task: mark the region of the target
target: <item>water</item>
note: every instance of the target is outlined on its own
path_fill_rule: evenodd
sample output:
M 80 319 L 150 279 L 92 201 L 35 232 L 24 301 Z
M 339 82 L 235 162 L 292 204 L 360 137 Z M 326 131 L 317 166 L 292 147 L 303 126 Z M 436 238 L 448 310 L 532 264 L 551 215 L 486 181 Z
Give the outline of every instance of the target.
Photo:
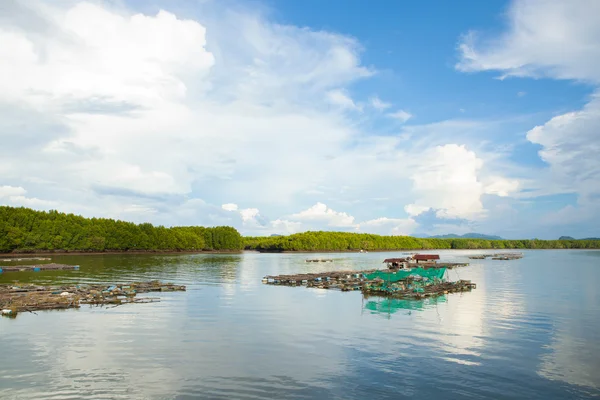
M 53 261 L 81 265 L 81 271 L 20 272 L 0 274 L 0 282 L 117 282 L 158 279 L 189 285 L 185 293 L 160 293 L 161 303 L 126 305 L 110 309 L 84 307 L 78 310 L 22 313 L 15 319 L 0 318 L 0 399 L 274 399 L 380 399 L 417 398 L 564 399 L 600 397 L 600 251 L 526 251 L 524 259 L 512 261 L 471 260 L 471 266 L 450 271 L 450 279 L 473 279 L 478 288 L 470 293 L 451 294 L 434 301 L 412 302 L 362 297 L 361 293 L 262 285 L 263 275 L 348 268 L 361 269 L 382 266 L 382 260 L 400 253 L 336 254 L 265 254 L 156 256 L 122 255 L 53 257 Z M 471 251 L 440 252 L 447 261 L 464 261 Z M 335 263 L 304 263 L 305 258 L 335 258 Z

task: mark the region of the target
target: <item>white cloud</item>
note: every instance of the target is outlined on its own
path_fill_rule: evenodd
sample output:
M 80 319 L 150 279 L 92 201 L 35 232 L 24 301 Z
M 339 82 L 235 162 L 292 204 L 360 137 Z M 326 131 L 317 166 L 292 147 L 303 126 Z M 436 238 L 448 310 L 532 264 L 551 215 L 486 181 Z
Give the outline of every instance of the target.
M 489 193 L 507 195 L 509 191 L 514 191 L 519 185 L 501 178 L 490 178 L 487 191 L 480 178 L 483 161 L 473 151 L 469 151 L 465 146 L 453 144 L 438 146 L 421 154 L 421 163 L 416 172 L 412 174 L 413 190 L 416 196 L 416 203 L 405 206 L 405 211 L 410 215 L 418 215 L 430 208 L 436 210 L 436 215 L 440 218 L 482 219 L 486 213 L 481 200 L 482 194 Z
M 224 210 L 229 211 L 237 211 L 238 209 L 238 205 L 233 203 L 226 203 L 228 204 L 224 204 L 220 207 Z
M 375 108 L 376 110 L 383 111 L 391 107 L 393 105 L 392 104 L 382 101 L 379 97 L 375 96 L 369 99 L 369 104 L 370 102 L 371 107 Z
M 0 204 L 3 204 L 13 206 L 21 206 L 33 208 L 39 208 L 46 209 L 57 205 L 54 202 L 40 199 L 33 197 L 29 197 L 25 196 L 27 192 L 24 188 L 5 185 L 0 187 Z
M 520 97 L 524 97 L 527 93 L 524 91 L 519 91 L 518 93 L 517 91 L 517 96 Z
M 591 102 L 586 105 L 583 110 L 564 114 L 554 117 L 543 125 L 534 127 L 527 134 L 527 139 L 533 143 L 539 144 L 542 148 L 539 152 L 540 157 L 549 164 L 553 183 L 560 186 L 563 190 L 579 193 L 582 197 L 587 197 L 594 194 L 600 194 L 600 160 L 598 156 L 600 152 L 600 96 L 596 95 Z
M 198 21 L 164 11 L 147 16 L 106 3 L 51 3 L 33 0 L 27 4 L 47 26 L 43 33 L 36 31 L 38 24 L 22 24 L 19 19 L 0 18 L 0 159 L 0 175 L 7 184 L 22 185 L 41 199 L 15 194 L 1 198 L 46 207 L 41 202 L 52 202 L 62 210 L 92 216 L 122 216 L 164 224 L 233 225 L 241 229 L 294 231 L 307 228 L 356 228 L 354 210 L 335 211 L 320 203 L 291 217 L 300 202 L 314 204 L 317 194 L 323 201 L 341 204 L 372 198 L 375 192 L 390 198 L 377 207 L 399 208 L 406 204 L 452 210 L 467 216 L 463 198 L 448 195 L 448 186 L 424 188 L 418 177 L 426 173 L 429 163 L 440 169 L 430 147 L 462 142 L 448 138 L 457 130 L 465 130 L 465 123 L 404 128 L 399 136 L 380 136 L 361 127 L 353 113 L 331 112 L 331 101 L 341 107 L 359 109 L 362 103 L 349 97 L 351 83 L 371 76 L 375 71 L 360 64 L 361 46 L 355 39 L 334 33 L 274 23 L 261 15 L 233 9 L 220 10 L 218 2 L 199 3 Z M 367 221 L 365 227 L 387 226 L 405 231 L 413 222 L 390 218 L 385 224 Z M 413 194 L 409 189 L 390 196 L 386 188 L 392 185 L 409 188 L 410 179 L 420 183 Z M 375 96 L 364 103 L 382 112 L 391 106 Z M 401 109 L 390 115 L 405 123 L 412 115 Z M 475 200 L 485 189 L 467 195 L 481 212 L 482 206 Z M 364 220 L 380 215 L 378 209 L 366 208 Z M 252 207 L 240 209 L 232 200 Z M 477 170 L 482 183 L 487 173 Z M 277 219 L 271 222 L 257 210 Z M 434 199 L 447 196 L 444 205 Z M 342 199 L 329 200 L 333 193 Z
M 489 184 L 485 185 L 484 190 L 485 194 L 493 194 L 502 197 L 506 197 L 513 193 L 517 192 L 520 185 L 519 180 L 512 180 L 501 177 L 489 177 Z
M 366 221 L 359 224 L 358 230 L 372 233 L 376 233 L 386 235 L 409 235 L 414 232 L 418 224 L 414 219 L 410 218 L 401 219 L 397 218 L 392 218 L 382 217 L 375 219 Z
M 303 211 L 292 215 L 290 218 L 295 220 L 306 221 L 315 221 L 327 223 L 327 226 L 334 227 L 351 227 L 355 226 L 354 217 L 344 212 L 337 212 L 326 206 L 325 204 L 318 202 L 313 206 Z
M 330 91 L 326 93 L 327 99 L 330 103 L 343 109 L 347 109 L 359 111 L 363 108 L 355 104 L 355 103 L 346 91 L 340 89 L 336 89 Z
M 254 220 L 259 214 L 259 210 L 256 208 L 249 208 L 247 209 L 242 209 L 239 211 L 243 221 L 246 222 Z
M 41 181 L 60 175 L 62 185 L 89 191 L 92 185 L 114 191 L 126 191 L 147 195 L 189 195 L 195 182 L 214 181 L 226 196 L 263 198 L 268 186 L 272 197 L 284 201 L 314 185 L 302 178 L 307 174 L 317 176 L 326 156 L 342 146 L 345 140 L 355 134 L 342 119 L 319 111 L 329 90 L 370 75 L 371 71 L 359 65 L 357 41 L 344 36 L 273 24 L 256 15 L 228 13 L 229 20 L 205 21 L 212 28 L 214 54 L 206 49 L 206 27 L 195 21 L 181 19 L 165 11 L 149 16 L 107 9 L 86 2 L 64 9 L 33 1 L 33 6 L 48 16 L 49 23 L 56 23 L 54 35 L 39 36 L 27 31 L 0 29 L 5 54 L 0 59 L 0 100 L 22 105 L 58 121 L 62 131 L 48 137 L 38 136 L 40 150 L 32 163 L 22 164 L 22 153 L 1 149 L 0 170 L 4 176 L 19 180 L 25 175 Z M 17 142 L 16 126 L 0 132 L 4 142 Z M 52 121 L 36 131 L 55 129 L 57 123 Z M 236 26 L 235 34 L 224 28 L 229 24 Z M 33 143 L 24 143 L 19 150 L 30 149 Z M 237 179 L 246 173 L 251 179 Z M 283 182 L 272 188 L 272 181 Z
M 398 120 L 402 122 L 403 123 L 407 122 L 411 117 L 412 119 L 412 114 L 411 114 L 406 111 L 402 110 L 398 110 L 398 111 L 392 113 L 386 114 L 390 117 Z
M 593 0 L 524 0 L 513 2 L 508 13 L 508 31 L 499 37 L 488 40 L 479 41 L 476 33 L 472 32 L 464 37 L 460 44 L 461 59 L 456 68 L 465 71 L 499 70 L 506 76 L 522 76 L 538 77 L 543 76 L 561 79 L 575 79 L 600 83 L 600 69 L 596 67 L 600 61 L 600 26 L 599 22 L 600 2 Z
M 414 204 L 409 204 L 404 207 L 405 212 L 409 215 L 412 216 L 417 216 L 431 209 L 427 206 L 422 206 Z
M 296 222 L 283 219 L 278 219 L 271 222 L 271 226 L 274 233 L 281 234 L 291 234 L 303 231 L 303 224 L 300 222 Z
M 126 213 L 130 213 L 149 214 L 153 214 L 157 212 L 158 211 L 154 208 L 148 207 L 141 205 L 136 204 L 132 204 L 124 209 L 123 211 Z
M 478 35 L 473 32 L 464 37 L 460 44 L 461 59 L 456 68 L 465 71 L 499 71 L 503 77 L 543 77 L 583 81 L 596 86 L 596 92 L 584 109 L 555 116 L 544 124 L 533 128 L 527 134 L 527 140 L 542 147 L 539 153 L 540 158 L 548 164 L 548 168 L 538 172 L 535 180 L 540 189 L 532 192 L 545 194 L 574 193 L 578 195 L 577 207 L 568 206 L 544 219 L 555 224 L 568 224 L 579 216 L 586 216 L 591 231 L 593 222 L 599 216 L 595 201 L 600 192 L 600 160 L 597 155 L 600 149 L 600 88 L 600 70 L 597 66 L 600 61 L 600 2 L 593 0 L 576 0 L 567 2 L 559 0 L 523 0 L 513 2 L 508 13 L 508 28 L 505 33 L 495 38 L 479 40 Z M 494 184 L 486 186 L 486 192 L 505 195 L 516 188 L 516 183 L 500 179 Z M 526 92 L 519 92 L 520 97 Z
M 24 195 L 26 192 L 25 188 L 19 187 L 8 186 L 4 185 L 6 186 L 0 186 L 0 198 L 7 197 L 20 196 Z

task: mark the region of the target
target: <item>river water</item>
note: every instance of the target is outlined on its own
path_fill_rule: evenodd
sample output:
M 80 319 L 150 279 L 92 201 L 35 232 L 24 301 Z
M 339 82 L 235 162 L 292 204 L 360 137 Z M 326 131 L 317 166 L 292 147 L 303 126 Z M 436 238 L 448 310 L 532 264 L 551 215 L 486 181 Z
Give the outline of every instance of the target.
M 0 274 L 0 282 L 101 282 L 110 283 L 157 279 L 189 285 L 187 292 L 150 294 L 162 298 L 160 303 L 126 305 L 114 308 L 83 307 L 78 310 L 20 313 L 16 319 L 0 318 L 0 399 L 396 399 L 410 397 L 425 399 L 568 399 L 600 397 L 600 251 L 525 251 L 524 259 L 511 261 L 471 260 L 470 266 L 449 271 L 449 279 L 472 279 L 478 287 L 470 293 L 450 294 L 435 301 L 415 302 L 362 297 L 361 293 L 262 285 L 261 277 L 272 274 L 380 267 L 383 259 L 401 253 L 289 254 L 189 255 L 148 256 L 144 255 L 55 256 L 53 262 L 81 265 L 80 271 L 18 272 Z M 475 251 L 441 251 L 443 261 L 464 261 Z M 306 258 L 335 258 L 335 263 L 305 263 Z

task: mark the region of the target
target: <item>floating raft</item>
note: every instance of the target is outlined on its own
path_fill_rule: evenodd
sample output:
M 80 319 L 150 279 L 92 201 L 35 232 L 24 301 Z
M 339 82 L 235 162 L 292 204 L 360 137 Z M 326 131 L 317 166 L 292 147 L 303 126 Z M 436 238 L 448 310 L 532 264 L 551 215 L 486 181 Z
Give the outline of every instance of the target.
M 30 271 L 37 272 L 45 270 L 79 270 L 80 266 L 78 265 L 68 265 L 64 264 L 48 263 L 49 264 L 27 265 L 4 266 L 0 266 L 0 273 L 5 272 L 17 272 Z
M 519 259 L 523 258 L 524 255 L 521 253 L 497 253 L 495 254 L 483 254 L 470 256 L 467 258 L 472 259 L 483 259 L 490 258 L 493 260 L 512 260 Z
M 407 281 L 398 285 L 392 286 L 381 285 L 384 282 L 379 282 L 374 285 L 370 284 L 365 284 L 362 290 L 365 295 L 370 295 L 385 296 L 409 299 L 420 299 L 430 297 L 434 297 L 450 293 L 470 291 L 476 288 L 476 284 L 468 280 L 460 280 L 455 282 L 441 282 L 428 285 L 418 285 L 414 282 Z
M 18 285 L 4 284 L 0 285 L 0 313 L 5 316 L 14 317 L 20 312 L 32 312 L 40 310 L 48 310 L 78 308 L 85 304 L 102 306 L 107 305 L 117 306 L 128 303 L 139 303 L 158 302 L 158 298 L 141 298 L 136 296 L 141 293 L 185 291 L 187 287 L 180 285 L 175 285 L 171 283 L 162 283 L 158 281 L 138 282 L 127 284 L 103 285 L 77 285 L 55 286 L 27 285 Z
M 437 268 L 441 268 L 452 269 L 458 267 L 464 267 L 469 266 L 469 263 L 463 263 L 433 262 L 429 263 L 423 262 L 419 262 L 421 263 L 413 263 L 407 264 L 412 267 L 417 267 L 425 269 Z
M 332 262 L 335 260 L 331 259 L 306 259 L 305 262 Z
M 51 260 L 51 258 L 43 257 L 31 257 L 27 258 L 9 258 L 1 259 L 0 261 L 3 262 L 23 261 L 46 261 Z
M 262 282 L 266 284 L 289 286 L 301 286 L 325 288 L 325 289 L 336 288 L 343 290 L 358 290 L 365 279 L 365 274 L 374 272 L 377 270 L 368 270 L 364 271 L 337 271 L 318 273 L 299 274 L 289 275 L 267 276 L 263 278 Z
M 343 291 L 349 291 L 360 290 L 365 294 L 414 299 L 420 299 L 426 297 L 437 296 L 449 293 L 468 291 L 476 288 L 476 284 L 466 280 L 462 280 L 455 282 L 446 282 L 439 278 L 445 274 L 445 270 L 438 269 L 434 270 L 421 268 L 415 268 L 410 270 L 400 270 L 395 272 L 380 270 L 350 271 L 336 271 L 317 273 L 270 276 L 265 276 L 261 282 L 271 285 L 292 286 L 304 286 L 309 288 L 336 289 Z

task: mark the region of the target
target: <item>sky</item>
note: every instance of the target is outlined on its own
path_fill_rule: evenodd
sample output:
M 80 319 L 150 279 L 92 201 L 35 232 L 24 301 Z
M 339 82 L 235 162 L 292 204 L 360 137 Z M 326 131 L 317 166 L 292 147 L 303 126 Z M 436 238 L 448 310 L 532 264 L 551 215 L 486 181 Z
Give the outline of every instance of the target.
M 416 2 L 339 0 L 321 1 L 138 0 L 72 1 L 1 0 L 0 7 L 0 204 L 165 225 L 235 226 L 243 235 L 289 234 L 313 229 L 399 235 L 426 235 L 477 232 L 512 238 L 555 239 L 563 235 L 581 238 L 600 235 L 600 0 L 435 1 Z

